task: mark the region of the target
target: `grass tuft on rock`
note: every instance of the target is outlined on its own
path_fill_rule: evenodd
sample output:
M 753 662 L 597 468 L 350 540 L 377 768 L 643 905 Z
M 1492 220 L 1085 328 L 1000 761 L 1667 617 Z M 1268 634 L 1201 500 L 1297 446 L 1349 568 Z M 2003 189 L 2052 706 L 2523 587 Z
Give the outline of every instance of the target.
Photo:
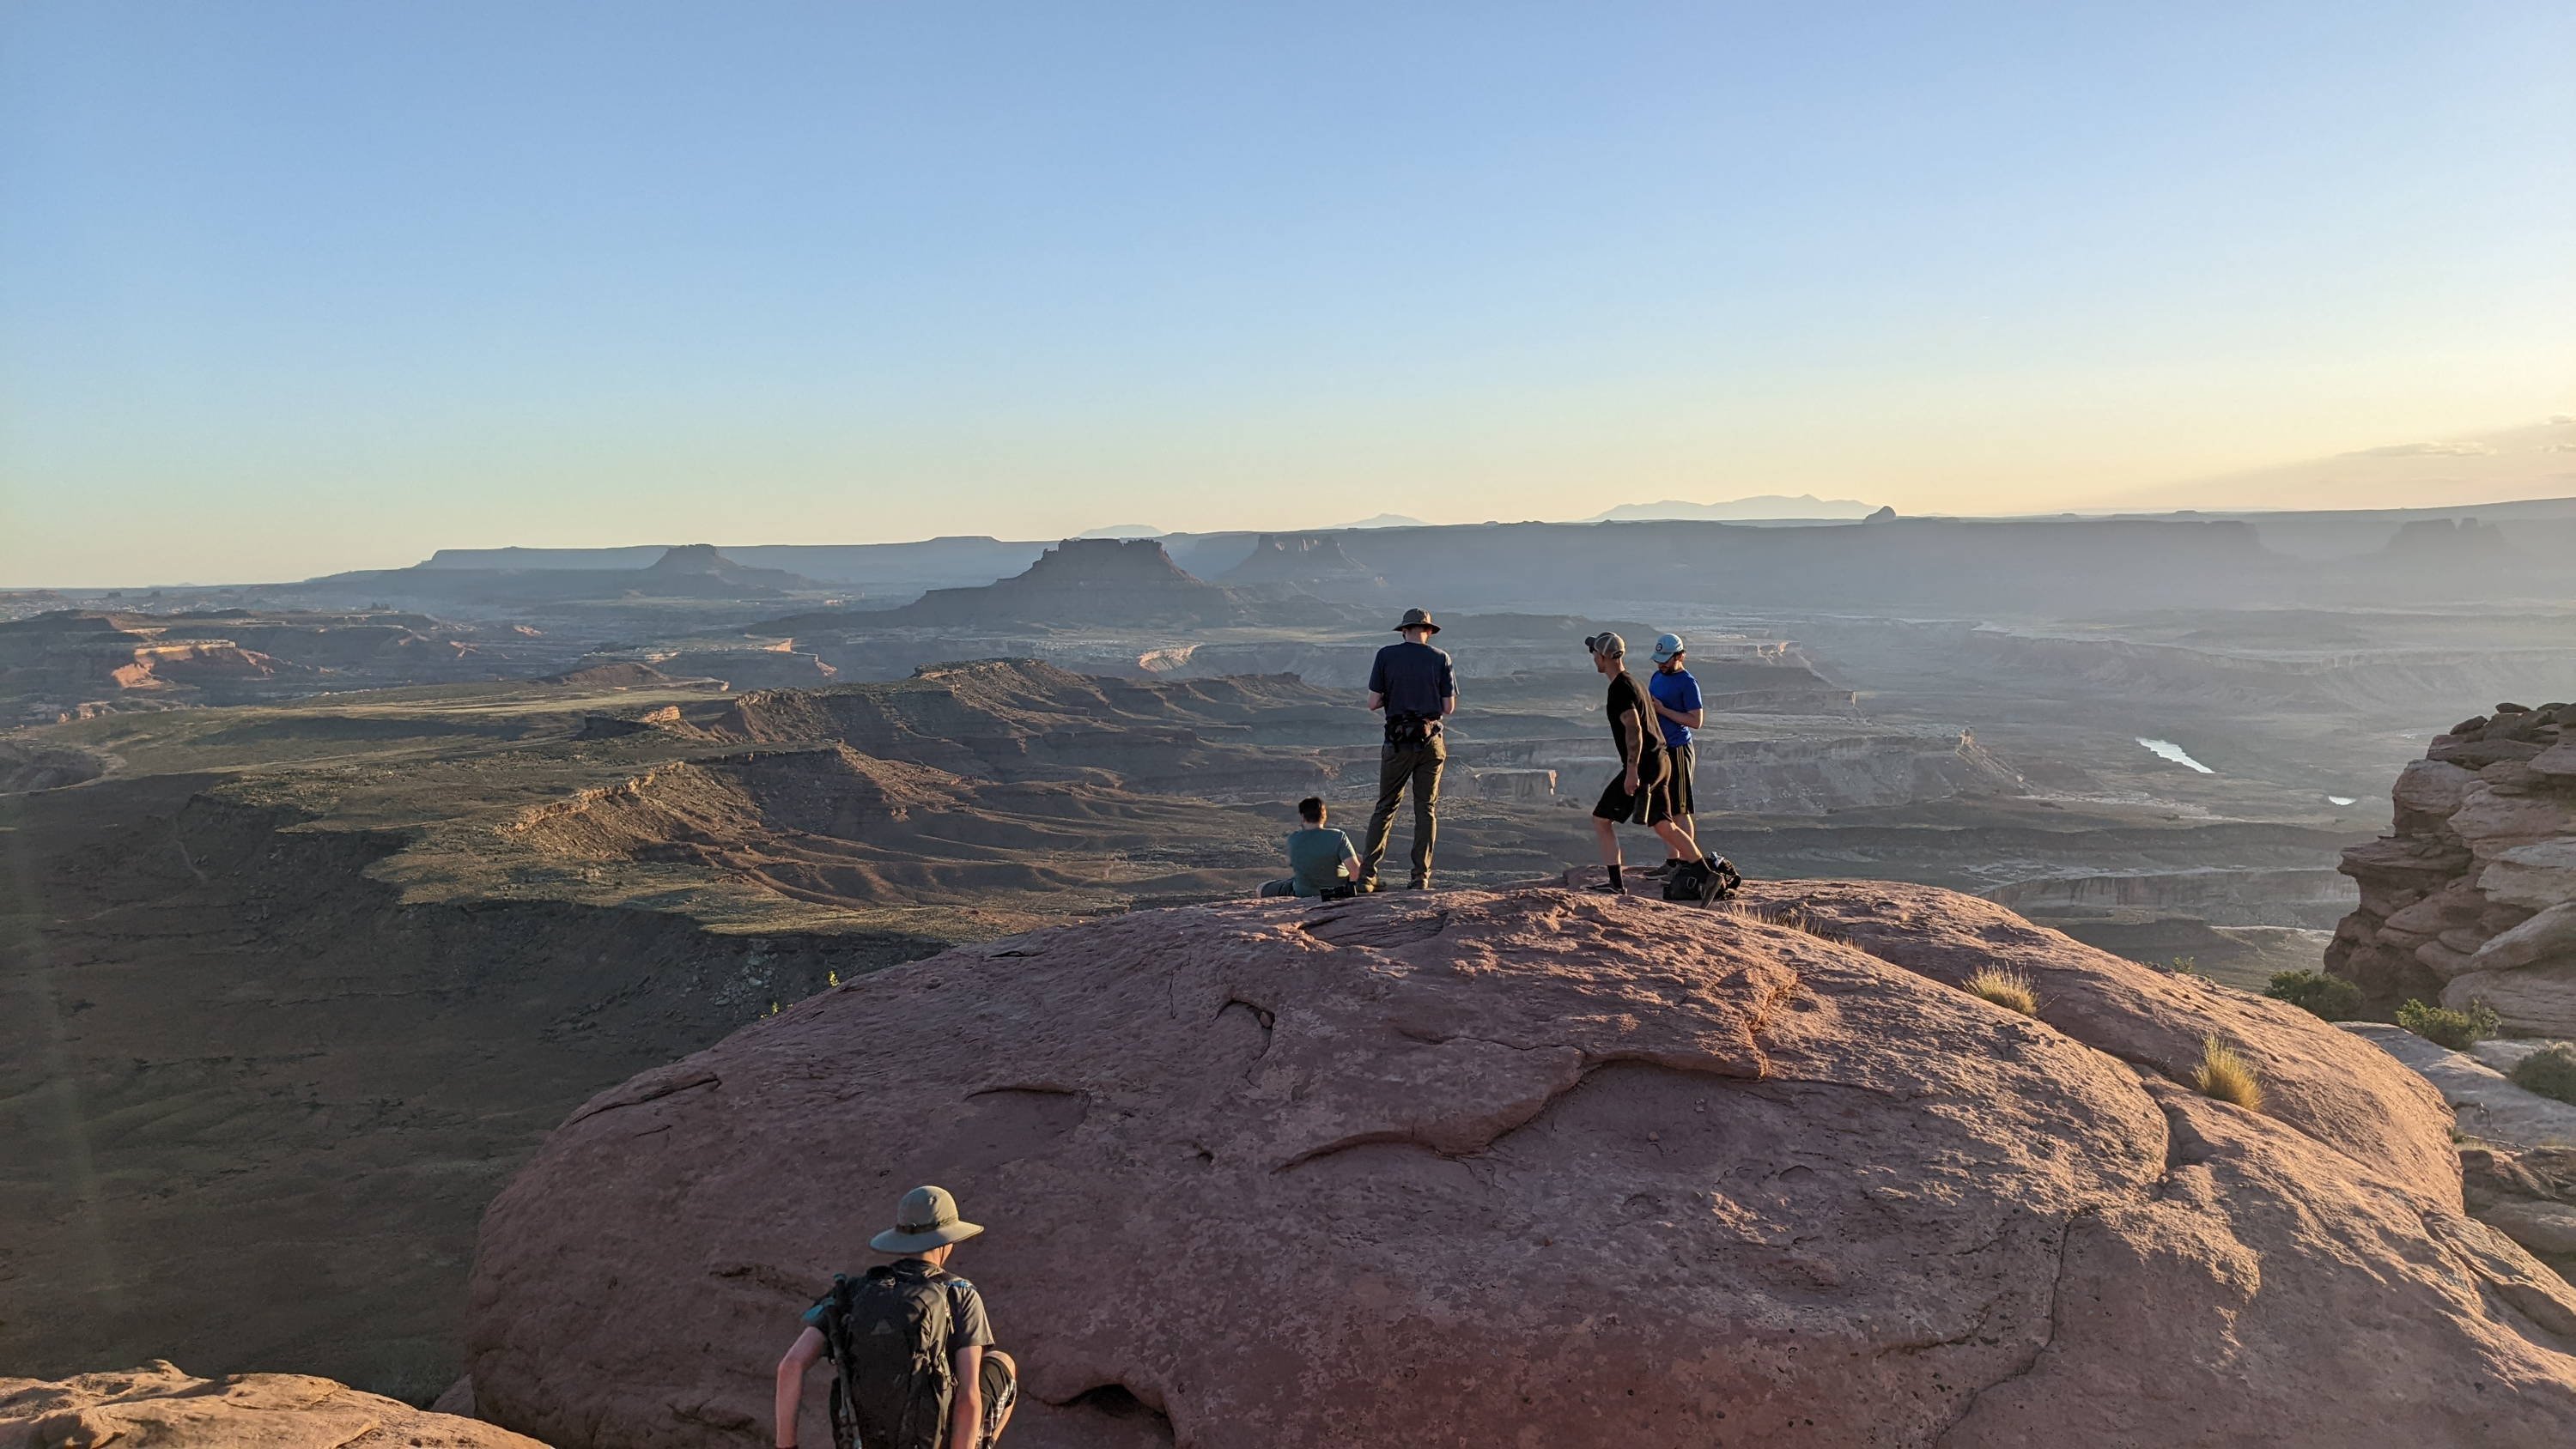
M 2037 1017 L 2039 1006 L 2033 981 L 2026 973 L 2014 968 L 1982 967 L 1965 980 L 1963 987 L 1968 993 L 2022 1015 Z
M 2263 994 L 2305 1010 L 2327 1021 L 2353 1020 L 2360 1016 L 2363 1004 L 2362 994 L 2356 983 L 2312 968 L 2274 972 Z
M 2483 1001 L 2472 1001 L 2466 1011 L 2432 1006 L 2420 1000 L 2409 1000 L 2396 1011 L 2397 1024 L 2407 1031 L 2456 1051 L 2465 1051 L 2478 1040 L 2494 1035 L 2500 1023 L 2497 1013 Z
M 2514 1065 L 2508 1075 L 2514 1084 L 2534 1093 L 2576 1105 L 2576 1044 L 2562 1041 L 2552 1043 L 2530 1054 Z
M 1815 914 L 1802 904 L 1762 905 L 1730 900 L 1719 904 L 1720 912 L 1746 920 L 1797 931 L 1831 943 L 1848 945 L 1849 937 L 1824 918 Z
M 2263 1093 L 2258 1077 L 2251 1064 L 2233 1046 L 2214 1035 L 2204 1037 L 2202 1059 L 2193 1072 L 2192 1086 L 2205 1096 L 2253 1111 L 2260 1111 L 2263 1104 Z

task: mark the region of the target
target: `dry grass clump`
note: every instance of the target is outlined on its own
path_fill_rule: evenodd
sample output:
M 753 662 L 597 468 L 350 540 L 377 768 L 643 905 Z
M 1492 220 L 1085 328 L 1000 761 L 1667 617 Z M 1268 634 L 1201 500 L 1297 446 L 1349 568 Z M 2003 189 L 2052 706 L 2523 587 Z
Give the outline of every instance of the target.
M 1985 967 L 1970 975 L 1962 985 L 1967 992 L 1991 1003 L 2026 1016 L 2037 1017 L 2039 1005 L 2033 979 L 2017 968 Z
M 2192 1086 L 2205 1096 L 2253 1111 L 2261 1111 L 2264 1093 L 2253 1067 L 2238 1050 L 2214 1035 L 2204 1037 L 2202 1059 L 2193 1072 Z
M 1745 920 L 1797 931 L 1832 943 L 1847 944 L 1849 938 L 1831 925 L 1827 919 L 1817 916 L 1802 904 L 1777 905 L 1757 905 L 1731 900 L 1720 903 L 1719 909 Z

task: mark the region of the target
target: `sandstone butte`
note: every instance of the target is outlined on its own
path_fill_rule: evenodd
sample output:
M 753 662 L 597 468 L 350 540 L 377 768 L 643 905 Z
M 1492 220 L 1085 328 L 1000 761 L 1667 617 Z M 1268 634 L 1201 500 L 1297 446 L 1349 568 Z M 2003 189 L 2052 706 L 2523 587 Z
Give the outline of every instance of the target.
M 243 1374 L 210 1381 L 189 1376 L 164 1360 L 127 1372 L 88 1374 L 57 1382 L 0 1377 L 0 1449 L 206 1449 L 545 1449 L 528 1438 L 473 1419 L 418 1409 L 324 1379 L 290 1374 Z
M 761 1444 L 774 1362 L 829 1275 L 873 1262 L 863 1243 L 915 1182 L 942 1182 L 989 1231 L 959 1255 L 1026 1376 L 1013 1447 L 1637 1446 L 2553 1446 L 2576 1442 L 2576 1292 L 2500 1234 L 2465 1217 L 2448 1113 L 2432 1089 L 2377 1048 L 2287 1006 L 2109 957 L 1968 896 L 1901 884 L 1801 882 L 1755 889 L 1743 913 L 1535 890 L 1175 908 L 966 947 L 823 993 L 578 1108 L 486 1214 L 466 1337 L 479 1413 L 567 1449 Z M 2200 1097 L 2183 1084 L 2212 1033 L 2241 1046 L 2269 1092 L 2260 1113 Z M 2027 970 L 2042 1002 L 2034 1021 L 1957 989 L 1971 970 L 1996 963 Z M 815 1375 L 803 1442 L 827 1444 Z

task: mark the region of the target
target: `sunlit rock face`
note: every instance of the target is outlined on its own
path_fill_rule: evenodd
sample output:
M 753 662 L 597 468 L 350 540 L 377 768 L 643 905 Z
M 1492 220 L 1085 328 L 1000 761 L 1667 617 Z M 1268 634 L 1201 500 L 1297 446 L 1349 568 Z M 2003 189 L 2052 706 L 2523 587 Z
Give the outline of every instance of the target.
M 1028 1390 L 1008 1443 L 1025 1446 L 1498 1444 L 2123 1445 L 2232 1441 L 2337 1449 L 2370 1442 L 2561 1446 L 2576 1432 L 2576 1294 L 2503 1236 L 2464 1217 L 2449 1114 L 2434 1091 L 2377 1047 L 2282 1004 L 2118 960 L 1971 897 L 1894 883 L 1795 882 L 1756 888 L 1739 911 L 1545 889 L 1232 904 L 1136 914 L 971 946 L 834 989 L 590 1101 L 563 1125 L 485 1217 L 467 1340 L 481 1412 L 564 1446 L 731 1445 L 764 1431 L 772 1369 L 802 1310 L 918 1181 L 943 1183 L 987 1230 L 953 1265 L 980 1285 Z M 2261 1112 L 2215 1102 L 2182 1086 L 2211 1034 L 2240 1045 L 2268 1092 Z M 2041 1004 L 2033 1019 L 1958 989 L 1991 965 L 2027 972 Z M 817 1389 L 802 1440 L 823 1443 Z
M 2362 885 L 2361 906 L 2339 924 L 2328 967 L 2356 981 L 2382 1010 L 2412 997 L 2463 1008 L 2482 1001 L 2497 1011 L 2509 1033 L 2576 1036 L 2576 727 L 2576 705 L 2552 704 L 2533 709 L 2514 706 L 2463 721 L 2433 741 L 2426 759 L 2408 764 L 2394 787 L 2393 833 L 2346 852 L 2342 869 Z

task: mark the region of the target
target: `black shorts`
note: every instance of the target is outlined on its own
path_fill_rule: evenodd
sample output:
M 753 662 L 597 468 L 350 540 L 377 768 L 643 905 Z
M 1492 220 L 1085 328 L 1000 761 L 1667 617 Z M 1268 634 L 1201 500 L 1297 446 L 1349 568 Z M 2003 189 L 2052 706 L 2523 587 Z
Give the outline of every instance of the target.
M 1596 819 L 1651 825 L 1668 820 L 1674 815 L 1669 789 L 1671 778 L 1665 750 L 1648 751 L 1639 762 L 1639 790 L 1633 795 L 1626 790 L 1624 768 L 1610 779 L 1592 812 Z
M 1694 750 L 1691 744 L 1668 746 L 1666 752 L 1669 762 L 1667 792 L 1671 814 L 1679 818 L 1695 815 L 1694 776 Z

